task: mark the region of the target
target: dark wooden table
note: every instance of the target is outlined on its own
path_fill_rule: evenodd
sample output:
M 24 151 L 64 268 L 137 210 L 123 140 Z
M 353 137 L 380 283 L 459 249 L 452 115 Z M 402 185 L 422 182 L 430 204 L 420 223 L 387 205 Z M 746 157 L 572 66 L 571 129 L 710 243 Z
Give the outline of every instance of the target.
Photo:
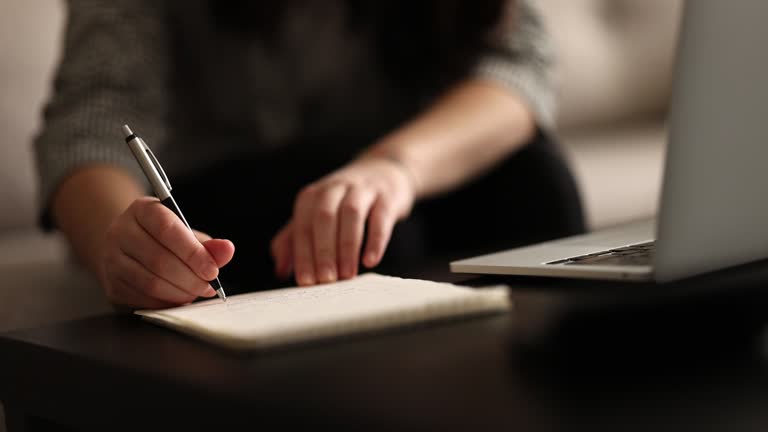
M 0 396 L 6 408 L 10 430 L 187 430 L 287 429 L 295 426 L 363 430 L 610 430 L 768 430 L 768 373 L 763 332 L 768 304 L 763 287 L 768 279 L 768 264 L 761 263 L 676 284 L 660 286 L 526 278 L 474 279 L 466 282 L 479 285 L 504 281 L 511 285 L 515 308 L 508 314 L 455 321 L 247 354 L 229 352 L 142 321 L 131 315 L 104 316 L 6 333 L 0 339 Z

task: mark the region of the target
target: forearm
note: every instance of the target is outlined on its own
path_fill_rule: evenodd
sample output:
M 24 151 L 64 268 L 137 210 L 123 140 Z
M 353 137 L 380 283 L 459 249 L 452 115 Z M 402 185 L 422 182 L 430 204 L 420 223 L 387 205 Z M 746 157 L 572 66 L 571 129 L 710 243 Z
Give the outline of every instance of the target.
M 98 276 L 100 272 L 99 257 L 105 233 L 114 219 L 124 211 L 135 200 L 144 194 L 138 182 L 121 168 L 107 165 L 95 165 L 80 169 L 65 179 L 54 195 L 52 201 L 52 214 L 57 227 L 65 234 L 78 257 L 88 269 Z
M 386 155 L 399 159 L 409 171 L 414 181 L 417 198 L 427 197 L 446 191 L 479 174 L 526 143 L 535 132 L 535 121 L 531 112 L 522 99 L 512 91 L 492 82 L 473 79 L 462 82 L 449 91 L 427 110 L 410 122 L 386 136 L 373 146 L 365 155 Z

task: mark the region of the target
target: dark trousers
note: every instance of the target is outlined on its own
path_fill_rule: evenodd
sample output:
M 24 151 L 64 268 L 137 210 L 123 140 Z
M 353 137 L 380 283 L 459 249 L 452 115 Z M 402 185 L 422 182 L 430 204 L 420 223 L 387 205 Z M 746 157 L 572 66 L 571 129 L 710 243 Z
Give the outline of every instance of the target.
M 532 141 L 522 149 L 494 166 L 490 171 L 454 191 L 417 203 L 409 217 L 396 225 L 382 262 L 374 271 L 405 277 L 436 266 L 447 271 L 450 260 L 584 232 L 585 227 L 580 198 L 574 180 L 555 143 L 540 131 Z M 335 153 L 319 145 L 296 147 L 286 146 L 277 151 L 216 165 L 196 178 L 184 179 L 174 185 L 174 192 L 191 226 L 215 237 L 230 239 L 235 243 L 236 251 L 232 262 L 223 269 L 220 277 L 229 292 L 234 293 L 292 285 L 294 281 L 281 282 L 275 279 L 269 246 L 272 237 L 289 219 L 297 192 L 304 186 L 338 168 L 351 159 L 351 154 Z

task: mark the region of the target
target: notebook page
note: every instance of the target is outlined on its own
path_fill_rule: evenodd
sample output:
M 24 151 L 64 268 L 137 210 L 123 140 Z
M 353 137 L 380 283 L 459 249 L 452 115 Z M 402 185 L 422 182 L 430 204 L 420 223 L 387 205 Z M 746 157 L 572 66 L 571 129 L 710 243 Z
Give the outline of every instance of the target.
M 140 315 L 178 329 L 214 340 L 220 339 L 230 345 L 260 346 L 344 333 L 371 328 L 377 328 L 418 321 L 433 317 L 457 315 L 484 310 L 502 310 L 509 306 L 505 289 L 485 289 L 479 290 L 443 283 L 412 279 L 405 279 L 368 273 L 346 281 L 303 288 L 289 288 L 230 296 L 227 303 L 214 299 L 176 308 L 154 311 L 137 311 Z

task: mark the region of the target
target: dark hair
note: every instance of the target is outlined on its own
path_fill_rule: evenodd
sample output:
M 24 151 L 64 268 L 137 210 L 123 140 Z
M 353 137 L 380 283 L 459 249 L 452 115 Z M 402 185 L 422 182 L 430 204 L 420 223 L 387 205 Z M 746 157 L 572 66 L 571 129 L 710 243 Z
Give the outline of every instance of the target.
M 508 1 L 497 0 L 346 0 L 348 28 L 352 31 L 364 29 L 370 32 L 377 51 L 376 56 L 383 71 L 400 85 L 410 89 L 441 88 L 465 75 L 476 61 L 483 50 L 488 47 L 490 34 L 499 25 Z M 210 12 L 220 28 L 242 35 L 259 36 L 269 40 L 274 36 L 284 14 L 302 0 L 209 0 Z

